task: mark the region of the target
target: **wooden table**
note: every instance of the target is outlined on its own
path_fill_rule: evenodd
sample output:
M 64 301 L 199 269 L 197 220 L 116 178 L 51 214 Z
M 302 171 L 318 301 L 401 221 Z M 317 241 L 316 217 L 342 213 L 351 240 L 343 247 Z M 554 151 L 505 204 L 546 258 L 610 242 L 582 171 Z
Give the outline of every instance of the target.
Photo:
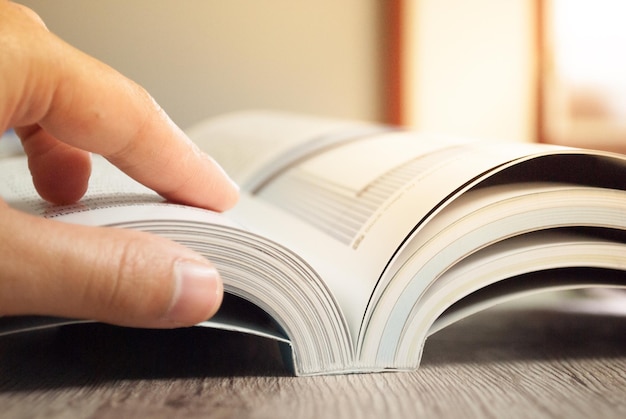
M 0 418 L 116 418 L 154 417 L 173 418 L 228 417 L 281 418 L 306 417 L 310 418 L 491 417 L 625 418 L 626 411 L 626 316 L 529 308 L 488 309 L 432 336 L 427 343 L 422 365 L 416 372 L 294 378 L 283 368 L 275 342 L 232 333 L 195 328 L 171 331 L 131 330 L 96 324 L 75 326 L 52 331 L 9 336 L 0 339 Z

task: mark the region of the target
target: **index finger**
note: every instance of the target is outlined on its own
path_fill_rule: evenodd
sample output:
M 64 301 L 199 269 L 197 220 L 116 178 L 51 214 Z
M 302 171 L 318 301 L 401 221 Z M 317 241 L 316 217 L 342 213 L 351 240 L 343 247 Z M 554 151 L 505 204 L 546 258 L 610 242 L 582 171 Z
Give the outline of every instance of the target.
M 222 210 L 230 208 L 237 200 L 237 188 L 217 163 L 199 149 L 172 121 L 145 90 L 107 66 L 75 51 L 75 64 L 65 61 L 62 69 L 69 78 L 58 84 L 48 113 L 40 122 L 41 126 L 56 137 L 71 145 L 103 155 L 127 174 L 171 200 L 201 207 Z
M 101 154 L 129 175 L 168 199 L 187 204 L 217 210 L 224 210 L 233 206 L 238 197 L 238 189 L 215 161 L 199 150 L 173 122 L 144 89 L 108 66 L 72 47 L 50 33 L 42 25 L 37 30 L 31 25 L 28 38 L 30 48 L 16 49 L 20 55 L 16 61 L 29 63 L 27 71 L 23 72 L 23 94 L 12 120 L 14 126 L 37 124 L 55 138 L 74 147 Z

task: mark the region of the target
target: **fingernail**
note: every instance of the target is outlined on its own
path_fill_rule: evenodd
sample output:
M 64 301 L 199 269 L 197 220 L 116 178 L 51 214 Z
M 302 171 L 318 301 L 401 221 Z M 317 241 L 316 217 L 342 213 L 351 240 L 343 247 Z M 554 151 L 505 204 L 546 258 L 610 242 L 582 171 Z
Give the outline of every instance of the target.
M 211 266 L 198 261 L 188 260 L 178 260 L 174 266 L 174 276 L 176 283 L 174 298 L 171 307 L 166 316 L 167 320 L 176 323 L 188 325 L 200 322 L 209 318 L 217 311 L 222 300 L 223 290 L 223 283 L 216 269 Z

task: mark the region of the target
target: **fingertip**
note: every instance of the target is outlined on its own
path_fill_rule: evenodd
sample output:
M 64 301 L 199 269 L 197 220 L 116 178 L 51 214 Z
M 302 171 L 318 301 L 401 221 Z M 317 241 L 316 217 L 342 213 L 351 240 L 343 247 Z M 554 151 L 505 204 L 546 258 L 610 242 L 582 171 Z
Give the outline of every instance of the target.
M 175 285 L 172 303 L 165 316 L 165 320 L 177 326 L 193 325 L 210 318 L 216 313 L 220 306 L 223 298 L 223 283 L 216 269 L 207 262 L 183 259 L 177 260 L 174 264 L 173 274 Z
M 215 188 L 217 199 L 211 199 L 211 201 L 204 206 L 221 212 L 231 209 L 236 205 L 240 197 L 240 188 L 235 182 L 224 173 L 223 177 L 221 179 L 221 184 Z
M 225 173 L 221 167 L 208 156 L 201 160 L 195 164 L 195 170 L 192 175 L 185 179 L 174 187 L 157 190 L 161 196 L 170 201 L 201 208 L 222 212 L 232 208 L 236 205 L 240 197 L 240 187 Z
M 88 183 L 91 173 L 91 155 L 86 151 L 73 147 L 61 142 L 38 126 L 15 128 L 21 139 L 24 151 L 28 158 L 28 164 L 34 186 L 41 197 L 50 202 L 57 204 L 69 204 L 78 201 L 87 191 Z
M 88 154 L 76 150 L 76 153 L 72 152 L 72 156 L 68 156 L 67 161 L 59 162 L 50 161 L 46 164 L 38 165 L 30 165 L 35 188 L 42 198 L 52 203 L 59 205 L 63 205 L 75 203 L 81 199 L 87 191 L 89 179 L 91 171 L 91 160 Z

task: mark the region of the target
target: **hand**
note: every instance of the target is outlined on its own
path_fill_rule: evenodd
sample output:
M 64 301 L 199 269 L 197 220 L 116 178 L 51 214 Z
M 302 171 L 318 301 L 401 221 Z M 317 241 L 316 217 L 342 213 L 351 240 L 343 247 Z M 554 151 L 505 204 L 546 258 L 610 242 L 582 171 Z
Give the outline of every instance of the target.
M 29 9 L 11 2 L 0 0 L 0 133 L 13 126 L 22 140 L 35 187 L 42 197 L 54 203 L 70 203 L 80 199 L 86 190 L 90 173 L 90 152 L 101 154 L 129 175 L 172 201 L 220 211 L 233 206 L 238 198 L 238 189 L 211 158 L 200 152 L 145 91 L 107 66 L 71 47 L 49 32 L 36 14 Z M 223 288 L 218 274 L 208 261 L 184 247 L 156 236 L 132 231 L 69 225 L 28 215 L 12 209 L 0 200 L 0 315 L 39 314 L 91 319 L 127 326 L 164 328 L 191 325 L 212 316 L 221 303 Z

